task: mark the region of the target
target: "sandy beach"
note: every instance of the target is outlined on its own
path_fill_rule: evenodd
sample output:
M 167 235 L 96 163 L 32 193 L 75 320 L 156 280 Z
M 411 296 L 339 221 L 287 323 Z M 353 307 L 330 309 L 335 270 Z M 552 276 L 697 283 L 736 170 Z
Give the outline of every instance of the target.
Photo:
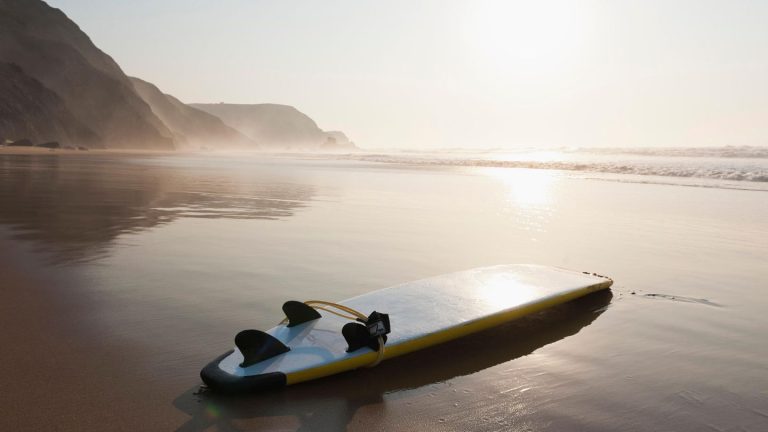
M 347 2 L 215 1 L 103 2 L 80 0 L 0 0 L 0 432 L 214 431 L 768 432 L 768 49 L 768 2 L 507 1 Z
M 590 178 L 567 171 L 407 164 L 313 158 L 143 153 L 37 151 L 33 154 L 0 148 L 0 271 L 4 301 L 0 305 L 1 382 L 0 430 L 223 430 L 639 430 L 765 430 L 768 426 L 768 347 L 764 344 L 768 243 L 768 202 L 763 191 L 626 181 L 626 177 Z M 610 275 L 616 282 L 611 293 L 594 295 L 480 334 L 362 370 L 259 395 L 235 398 L 199 392 L 199 368 L 232 345 L 234 334 L 245 328 L 270 328 L 282 318 L 280 306 L 285 299 L 342 299 L 406 281 L 479 266 L 519 262 L 546 264 Z
M 170 155 L 184 153 L 179 151 L 153 150 L 127 149 L 99 149 L 97 148 L 85 150 L 81 150 L 62 148 L 58 148 L 54 149 L 30 146 L 6 146 L 0 146 L 0 155 L 79 155 L 87 155 L 91 154 L 112 155 L 128 154 L 139 155 Z

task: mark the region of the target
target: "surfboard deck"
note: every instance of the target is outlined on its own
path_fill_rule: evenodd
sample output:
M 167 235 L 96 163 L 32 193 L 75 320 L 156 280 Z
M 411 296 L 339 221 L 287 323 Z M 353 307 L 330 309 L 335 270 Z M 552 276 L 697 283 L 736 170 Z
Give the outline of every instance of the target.
M 369 293 L 340 302 L 365 314 L 375 311 L 389 314 L 391 329 L 383 356 L 385 360 L 484 330 L 611 286 L 612 280 L 607 277 L 553 267 L 520 264 L 486 267 L 448 274 L 398 285 Z M 241 367 L 244 357 L 237 348 L 225 353 L 207 365 L 201 372 L 201 378 L 209 388 L 224 392 L 247 392 L 294 384 L 370 365 L 376 360 L 378 353 L 367 347 L 346 353 L 347 343 L 341 333 L 342 327 L 351 321 L 320 310 L 322 318 L 292 327 L 282 324 L 265 331 L 291 350 L 246 367 Z

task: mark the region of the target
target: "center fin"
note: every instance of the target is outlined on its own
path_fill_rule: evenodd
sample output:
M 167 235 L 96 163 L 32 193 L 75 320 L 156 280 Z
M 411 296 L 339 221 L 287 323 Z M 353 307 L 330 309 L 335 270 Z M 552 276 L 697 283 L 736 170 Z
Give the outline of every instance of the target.
M 282 309 L 289 321 L 286 327 L 292 327 L 310 321 L 318 319 L 322 317 L 314 308 L 302 302 L 290 300 L 284 303 Z

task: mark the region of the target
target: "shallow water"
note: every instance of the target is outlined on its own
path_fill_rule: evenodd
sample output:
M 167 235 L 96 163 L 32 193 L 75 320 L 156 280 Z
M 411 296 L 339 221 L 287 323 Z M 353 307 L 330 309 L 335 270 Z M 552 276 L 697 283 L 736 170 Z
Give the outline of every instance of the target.
M 4 390 L 0 394 L 1 430 L 139 430 L 340 430 L 618 430 L 768 430 L 768 315 L 768 193 L 760 191 L 643 183 L 630 176 L 583 177 L 567 171 L 380 163 L 366 161 L 211 155 L 74 155 L 0 155 L 0 268 L 3 272 L 0 343 L 7 349 L 0 362 Z M 483 334 L 389 362 L 371 370 L 358 371 L 249 398 L 229 399 L 196 392 L 199 368 L 232 345 L 233 335 L 243 328 L 269 328 L 280 319 L 283 300 L 317 298 L 337 300 L 409 280 L 478 266 L 518 262 L 541 263 L 610 275 L 616 282 L 611 295 L 594 296 Z

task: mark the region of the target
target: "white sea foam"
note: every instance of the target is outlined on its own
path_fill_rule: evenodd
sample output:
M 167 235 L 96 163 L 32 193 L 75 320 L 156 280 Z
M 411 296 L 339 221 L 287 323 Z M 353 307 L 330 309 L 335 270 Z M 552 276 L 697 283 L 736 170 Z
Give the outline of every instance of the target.
M 725 146 L 721 147 L 678 147 L 656 148 L 580 148 L 573 151 L 586 153 L 599 154 L 655 156 L 674 157 L 697 157 L 720 158 L 768 158 L 768 146 Z
M 640 176 L 660 176 L 674 178 L 707 179 L 734 182 L 751 182 L 768 183 L 768 147 L 718 147 L 714 148 L 668 148 L 646 149 L 617 148 L 587 149 L 571 149 L 551 151 L 491 150 L 476 151 L 455 149 L 448 151 L 428 153 L 406 152 L 349 154 L 342 158 L 363 161 L 407 165 L 512 168 L 544 169 Z

